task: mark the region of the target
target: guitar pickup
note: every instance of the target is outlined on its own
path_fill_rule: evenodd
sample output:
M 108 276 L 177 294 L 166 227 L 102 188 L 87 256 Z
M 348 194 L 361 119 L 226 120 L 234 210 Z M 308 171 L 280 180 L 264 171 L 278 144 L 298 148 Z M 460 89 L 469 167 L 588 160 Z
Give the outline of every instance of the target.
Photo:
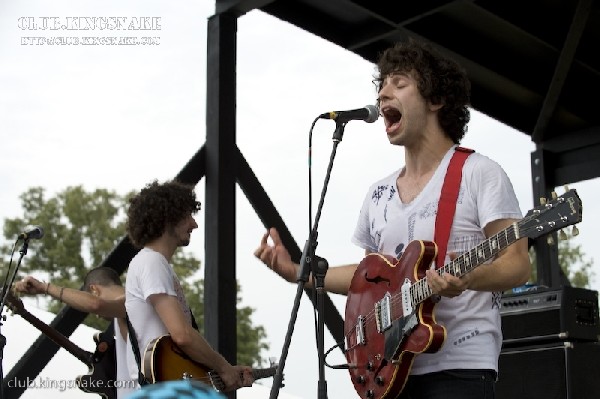
M 377 329 L 378 332 L 381 333 L 386 330 L 390 327 L 392 323 L 391 308 L 391 295 L 387 291 L 383 298 L 375 303 L 375 313 Z
M 345 340 L 346 352 L 353 348 L 359 345 L 366 345 L 365 330 L 365 317 L 361 315 L 358 318 L 354 328 L 354 336 L 346 336 Z M 354 340 L 350 339 L 354 338 Z
M 355 327 L 356 336 L 357 344 L 361 345 L 365 345 L 366 343 L 364 327 L 365 325 L 365 317 L 361 315 L 358 317 L 358 321 Z

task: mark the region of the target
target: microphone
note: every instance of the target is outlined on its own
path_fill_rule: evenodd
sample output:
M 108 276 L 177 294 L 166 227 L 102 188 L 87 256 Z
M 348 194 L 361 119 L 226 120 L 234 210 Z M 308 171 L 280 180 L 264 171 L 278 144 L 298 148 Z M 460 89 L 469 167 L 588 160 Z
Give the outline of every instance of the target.
M 42 227 L 38 226 L 30 226 L 26 231 L 20 234 L 19 235 L 17 239 L 21 239 L 25 240 L 32 239 L 40 239 L 43 237 L 44 233 Z
M 336 122 L 345 123 L 351 120 L 363 120 L 368 123 L 372 123 L 376 121 L 379 116 L 379 112 L 377 107 L 373 105 L 366 105 L 365 107 L 358 109 L 346 111 L 334 111 L 321 114 L 318 118 L 325 119 L 332 119 L 336 121 Z

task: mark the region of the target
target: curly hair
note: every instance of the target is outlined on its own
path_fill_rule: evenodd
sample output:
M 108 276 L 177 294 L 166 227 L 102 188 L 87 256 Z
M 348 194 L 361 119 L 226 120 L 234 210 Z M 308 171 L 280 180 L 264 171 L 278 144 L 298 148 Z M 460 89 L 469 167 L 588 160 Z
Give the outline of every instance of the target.
M 177 181 L 170 181 L 160 184 L 155 180 L 147 185 L 136 195 L 129 200 L 128 218 L 126 227 L 128 235 L 134 246 L 141 248 L 150 242 L 160 237 L 169 227 L 173 227 L 191 214 L 195 214 L 200 208 L 200 204 L 197 200 L 193 187 Z
M 412 38 L 405 42 L 399 42 L 386 50 L 380 55 L 377 65 L 377 75 L 374 80 L 380 92 L 387 77 L 396 73 L 404 73 L 409 74 L 417 80 L 419 93 L 432 104 L 443 104 L 438 114 L 439 123 L 448 136 L 458 145 L 465 134 L 470 117 L 469 109 L 471 84 L 463 68 L 456 62 L 439 54 L 428 44 Z

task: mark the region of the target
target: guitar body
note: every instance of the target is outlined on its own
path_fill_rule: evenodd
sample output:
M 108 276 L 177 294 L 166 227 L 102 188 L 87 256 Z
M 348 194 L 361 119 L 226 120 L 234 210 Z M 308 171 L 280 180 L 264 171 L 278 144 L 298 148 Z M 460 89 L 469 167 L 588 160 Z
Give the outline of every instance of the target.
M 400 259 L 376 253 L 367 255 L 360 263 L 353 277 L 347 298 L 344 330 L 347 341 L 345 353 L 354 387 L 361 398 L 394 398 L 401 393 L 416 355 L 426 352 L 436 352 L 443 345 L 446 335 L 445 328 L 435 322 L 434 312 L 435 302 L 431 299 L 426 299 L 414 307 L 410 315 L 403 315 L 402 296 L 402 285 L 425 278 L 425 273 L 437 255 L 437 246 L 434 242 L 416 240 L 410 243 Z M 389 321 L 395 323 L 384 330 L 379 325 L 375 307 L 387 294 L 393 298 L 389 304 L 390 313 Z M 403 333 L 402 328 L 410 330 Z
M 187 379 L 198 380 L 220 391 L 225 390 L 225 385 L 219 374 L 209 369 L 203 365 L 191 359 L 174 343 L 170 335 L 164 335 L 151 341 L 145 349 L 142 367 L 142 372 L 147 380 L 151 383 L 176 380 Z M 273 376 L 277 373 L 277 365 L 269 368 L 252 370 L 252 375 L 255 380 Z
M 152 383 L 164 381 L 178 380 L 187 378 L 206 381 L 210 380 L 209 369 L 191 359 L 175 344 L 169 335 L 164 335 L 151 341 L 145 350 L 142 368 L 143 375 Z
M 117 395 L 114 383 L 116 380 L 116 356 L 114 338 L 112 341 L 101 339 L 98 334 L 93 337 L 97 347 L 96 353 L 90 357 L 93 361 L 89 366 L 91 371 L 87 374 L 76 377 L 76 383 L 79 389 L 88 393 L 95 393 L 106 399 L 116 399 Z M 108 381 L 111 381 L 110 386 Z

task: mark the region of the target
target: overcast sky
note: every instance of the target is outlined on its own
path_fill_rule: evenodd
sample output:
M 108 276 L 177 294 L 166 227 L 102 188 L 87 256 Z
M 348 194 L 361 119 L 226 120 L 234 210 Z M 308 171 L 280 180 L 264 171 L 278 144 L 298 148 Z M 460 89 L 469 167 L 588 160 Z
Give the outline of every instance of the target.
M 50 195 L 74 185 L 83 185 L 86 189 L 107 188 L 122 193 L 139 189 L 155 178 L 161 181 L 174 177 L 205 141 L 206 73 L 206 23 L 214 11 L 213 1 L 65 1 L 24 0 L 0 4 L 0 132 L 3 152 L 0 162 L 0 218 L 22 216 L 18 196 L 32 186 L 44 186 Z M 374 66 L 350 52 L 262 13 L 254 11 L 238 20 L 237 115 L 237 141 L 240 149 L 277 208 L 301 248 L 308 235 L 307 149 L 309 128 L 314 118 L 325 111 L 352 109 L 374 103 L 376 95 L 372 81 Z M 381 120 L 371 124 L 360 121 L 349 122 L 339 145 L 321 219 L 317 252 L 334 265 L 362 260 L 363 251 L 349 242 L 368 185 L 403 165 L 403 150 L 389 146 Z M 237 270 L 244 305 L 255 308 L 254 322 L 265 327 L 271 347 L 266 356 L 280 357 L 296 290 L 294 285 L 285 283 L 251 256 L 265 230 L 239 188 L 237 198 Z M 524 213 L 534 205 L 531 187 L 530 154 L 535 148 L 527 136 L 475 111 L 463 144 L 499 162 L 510 176 Z M 312 307 L 308 298 L 303 297 L 286 364 L 284 392 L 308 399 L 317 396 L 318 364 Z M 323 120 L 316 124 L 313 139 L 313 211 L 317 205 L 332 145 L 333 122 Z M 597 181 L 574 184 L 584 203 L 584 221 L 579 226 L 581 234 L 573 243 L 581 244 L 588 258 L 600 258 L 593 234 L 593 221 L 599 217 L 593 199 L 597 189 Z M 73 17 L 120 17 L 129 25 L 137 17 L 147 17 L 151 25 L 142 30 L 86 29 L 84 25 L 75 26 Z M 352 397 L 354 390 L 346 370 L 325 370 L 331 399 Z M 203 213 L 197 218 L 201 227 L 194 232 L 189 250 L 204 259 Z M 124 36 L 136 36 L 140 44 L 109 45 Z M 337 349 L 328 360 L 331 365 L 344 362 L 343 357 Z M 332 296 L 340 312 L 344 316 L 345 297 Z M 42 23 L 70 26 L 70 29 L 40 29 Z M 201 201 L 204 197 L 203 181 L 197 188 Z M 331 336 L 327 333 L 325 348 L 334 345 Z M 30 345 L 26 337 L 18 345 Z M 147 36 L 152 44 L 141 44 Z

